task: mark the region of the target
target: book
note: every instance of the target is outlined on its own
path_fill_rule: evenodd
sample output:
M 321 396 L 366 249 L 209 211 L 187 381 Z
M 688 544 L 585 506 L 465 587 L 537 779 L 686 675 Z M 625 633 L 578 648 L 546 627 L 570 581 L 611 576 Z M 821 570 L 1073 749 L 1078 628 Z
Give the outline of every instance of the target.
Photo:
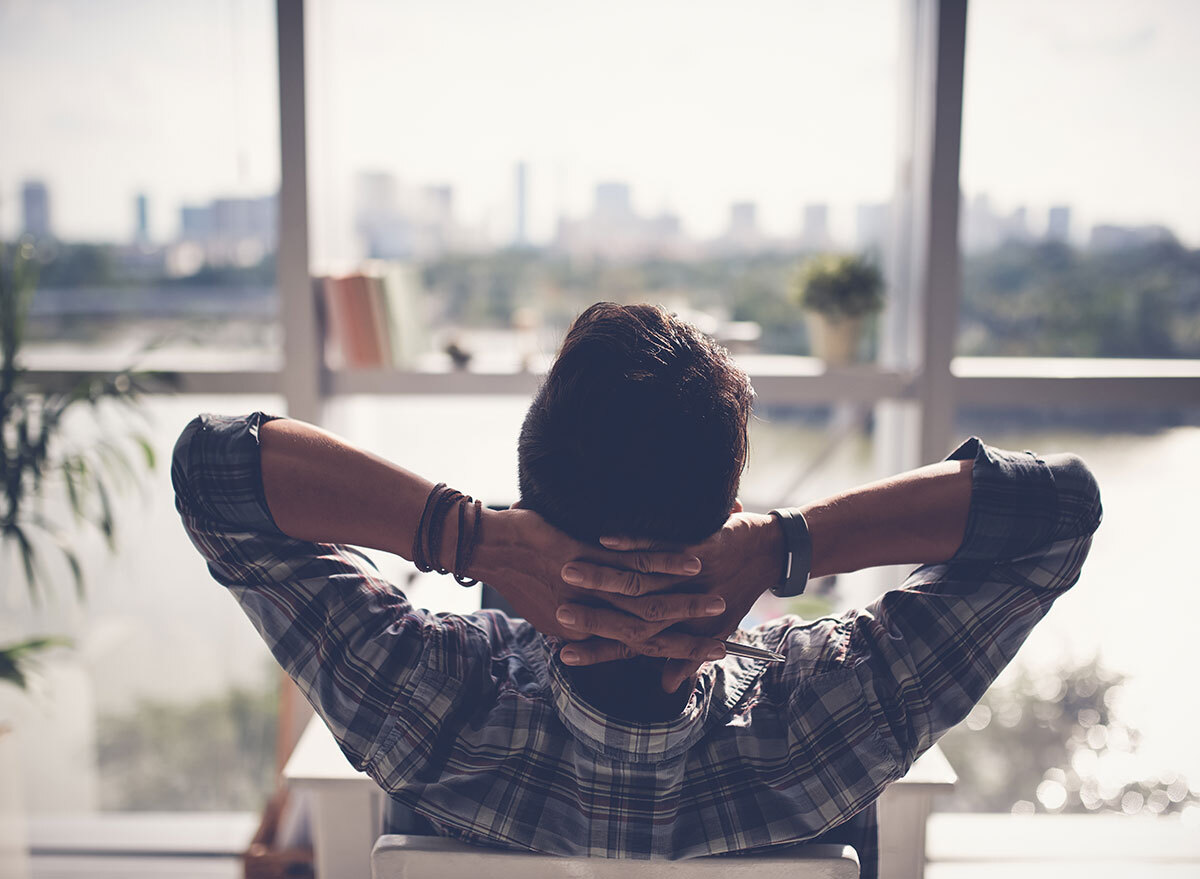
M 418 274 L 416 268 L 404 263 L 373 260 L 366 263 L 362 272 L 317 279 L 324 317 L 325 361 L 329 369 L 355 369 L 389 367 L 400 369 L 415 368 L 419 355 L 429 348 L 428 325 L 422 318 Z
M 413 265 L 396 261 L 372 260 L 365 265 L 364 270 L 379 280 L 388 344 L 386 348 L 390 365 L 398 369 L 411 369 L 416 367 L 420 355 L 429 349 L 429 329 L 421 311 L 419 271 Z
M 331 354 L 329 366 L 333 368 L 373 368 L 386 365 L 384 333 L 386 329 L 381 306 L 372 302 L 379 297 L 371 291 L 371 280 L 366 276 L 358 273 L 339 277 L 325 277 L 322 284 L 327 318 L 327 354 Z

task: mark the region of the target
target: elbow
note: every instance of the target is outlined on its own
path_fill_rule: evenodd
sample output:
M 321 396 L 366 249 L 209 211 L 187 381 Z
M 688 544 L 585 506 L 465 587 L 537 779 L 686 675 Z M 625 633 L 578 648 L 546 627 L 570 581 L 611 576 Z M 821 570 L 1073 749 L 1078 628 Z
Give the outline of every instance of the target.
M 194 506 L 195 499 L 190 480 L 194 455 L 194 444 L 199 433 L 203 430 L 204 416 L 197 416 L 185 426 L 176 442 L 173 450 L 170 469 L 172 484 L 176 497 L 176 508 L 182 512 L 184 508 Z
M 1099 485 L 1094 473 L 1077 454 L 1048 455 L 1045 460 L 1052 473 L 1059 502 L 1059 511 L 1056 538 L 1067 538 L 1091 535 L 1099 526 L 1103 512 Z

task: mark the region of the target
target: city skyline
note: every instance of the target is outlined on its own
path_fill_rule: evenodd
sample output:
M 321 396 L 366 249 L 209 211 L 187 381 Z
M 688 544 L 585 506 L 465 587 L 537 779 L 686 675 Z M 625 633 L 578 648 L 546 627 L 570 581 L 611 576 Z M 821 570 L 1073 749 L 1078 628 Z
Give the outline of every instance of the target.
M 854 206 L 853 238 L 833 236 L 828 203 L 803 204 L 798 227 L 780 236 L 760 227 L 757 201 L 739 201 L 729 204 L 726 225 L 716 236 L 696 236 L 679 215 L 667 212 L 643 216 L 634 206 L 632 188 L 624 181 L 601 181 L 594 184 L 591 208 L 581 216 L 560 216 L 553 240 L 537 246 L 523 234 L 528 164 L 520 161 L 514 165 L 514 235 L 507 241 L 490 240 L 457 217 L 455 189 L 444 184 L 409 187 L 384 172 L 361 172 L 356 176 L 354 228 L 357 238 L 353 258 L 314 267 L 320 273 L 350 271 L 362 259 L 430 260 L 450 254 L 487 253 L 510 248 L 537 248 L 574 257 L 637 261 L 649 258 L 685 261 L 772 252 L 859 251 L 886 262 L 891 235 L 891 202 L 864 203 Z M 168 276 L 190 275 L 205 265 L 251 267 L 275 250 L 277 233 L 277 195 L 223 198 L 178 207 L 178 229 L 164 240 L 156 240 L 148 232 L 149 197 L 139 192 L 133 200 L 137 224 L 131 236 L 115 242 L 66 242 L 116 245 L 144 268 L 159 259 Z M 1173 230 L 1161 224 L 1097 224 L 1083 229 L 1074 223 L 1072 205 L 1051 205 L 1043 216 L 1032 216 L 1025 205 L 1006 212 L 996 209 L 987 193 L 960 194 L 960 245 L 965 256 L 983 253 L 1007 243 L 1057 242 L 1101 250 L 1122 249 L 1178 239 Z M 51 190 L 42 180 L 23 181 L 20 233 L 38 239 L 55 239 Z
M 883 1 L 830 10 L 763 1 L 733 16 L 706 5 L 680 24 L 678 4 L 666 3 L 637 15 L 631 6 L 567 13 L 542 4 L 504 10 L 461 0 L 438 12 L 312 2 L 312 65 L 328 74 L 309 85 L 314 250 L 336 252 L 353 233 L 351 180 L 354 168 L 379 168 L 414 186 L 435 182 L 454 187 L 463 221 L 500 243 L 515 235 L 514 161 L 527 162 L 526 239 L 535 244 L 553 240 L 559 218 L 586 212 L 595 180 L 628 181 L 640 214 L 675 214 L 699 238 L 719 235 L 733 202 L 755 202 L 758 226 L 774 235 L 791 233 L 805 204 L 829 204 L 834 237 L 852 238 L 859 206 L 889 200 L 893 175 L 897 6 Z M 134 194 L 149 196 L 148 234 L 169 239 L 179 205 L 272 192 L 278 182 L 272 5 L 256 0 L 225 5 L 112 3 L 99 12 L 86 3 L 0 1 L 0 77 L 23 84 L 0 106 L 0 126 L 21 136 L 0 142 L 0 235 L 15 232 L 23 180 L 45 180 L 54 193 L 56 225 L 66 238 L 124 240 L 138 227 Z M 1131 8 L 1118 4 L 1059 4 L 1049 11 L 1030 3 L 971 5 L 961 178 L 965 192 L 989 192 L 1000 211 L 1072 205 L 1072 226 L 1164 224 L 1192 246 L 1200 242 L 1200 189 L 1189 156 L 1200 142 L 1200 121 L 1186 112 L 1189 83 L 1200 80 L 1200 61 L 1188 48 L 1200 34 L 1200 6 L 1162 1 Z M 163 33 L 153 42 L 139 37 L 149 27 Z M 1020 44 L 1020 63 L 1005 54 Z

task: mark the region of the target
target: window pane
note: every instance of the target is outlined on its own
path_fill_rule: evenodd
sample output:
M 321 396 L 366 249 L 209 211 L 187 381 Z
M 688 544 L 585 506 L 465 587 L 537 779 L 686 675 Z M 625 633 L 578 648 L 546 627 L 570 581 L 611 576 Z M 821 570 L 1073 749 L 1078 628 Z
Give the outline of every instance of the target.
M 962 161 L 963 312 L 957 353 L 967 355 L 1200 358 L 1200 221 L 1193 207 L 1200 198 L 1200 178 L 1194 172 L 1194 157 L 1200 148 L 1200 116 L 1191 111 L 1200 62 L 1193 48 L 1200 37 L 1200 8 L 1186 0 L 1160 0 L 1135 4 L 1070 0 L 1051 4 L 1020 0 L 980 0 L 970 5 L 966 61 Z
M 167 4 L 136 0 L 96 4 L 51 0 L 0 5 L 0 76 L 6 84 L 0 118 L 0 241 L 26 236 L 36 242 L 42 266 L 27 339 L 40 349 L 35 365 L 125 365 L 153 347 L 152 363 L 224 368 L 271 359 L 278 346 L 274 263 L 276 194 L 279 179 L 277 88 L 273 4 L 268 0 L 241 0 L 217 5 L 196 0 Z
M 1041 410 L 963 410 L 957 424 L 962 435 L 977 434 L 1000 447 L 1046 454 L 1070 450 L 1082 456 L 1097 476 L 1105 513 L 1079 582 L 1054 606 L 978 710 L 943 743 L 962 780 L 947 807 L 994 811 L 1167 813 L 1200 808 L 1200 765 L 1195 746 L 1200 714 L 1195 700 L 1182 696 L 1195 690 L 1194 621 L 1200 610 L 1200 595 L 1193 557 L 1194 517 L 1181 513 L 1187 502 L 1176 495 L 1195 483 L 1200 444 L 1200 408 L 1172 411 L 1048 412 Z
M 599 299 L 661 302 L 704 321 L 717 337 L 746 350 L 798 354 L 810 350 L 804 318 L 788 287 L 802 255 L 828 250 L 880 252 L 885 242 L 892 182 L 898 5 L 880 0 L 849 5 L 760 1 L 748 4 L 559 4 L 530 0 L 501 4 L 462 0 L 435 5 L 316 1 L 312 4 L 313 264 L 318 275 L 355 270 L 369 256 L 406 262 L 418 308 L 404 313 L 418 330 L 394 360 L 404 367 L 448 368 L 451 344 L 480 368 L 497 349 L 508 353 L 510 368 L 529 364 L 519 355 L 521 333 L 563 330 L 572 315 Z
M 51 482 L 45 513 L 68 536 L 86 574 L 86 600 L 74 601 L 71 576 L 61 558 L 44 547 L 42 558 L 51 588 L 39 607 L 28 601 L 15 552 L 4 558 L 0 645 L 39 635 L 66 636 L 74 646 L 41 655 L 31 671 L 32 684 L 27 697 L 10 686 L 0 686 L 0 716 L 11 722 L 23 751 L 23 790 L 32 812 L 258 810 L 273 787 L 275 708 L 278 673 L 270 654 L 232 597 L 212 579 L 180 523 L 168 472 L 174 442 L 185 424 L 199 412 L 282 411 L 279 397 L 153 397 L 145 403 L 146 433 L 158 460 L 154 471 L 135 465 L 136 481 L 113 493 L 118 548 L 110 554 L 96 528 L 72 528 L 70 509 L 61 487 Z M 128 411 L 106 413 L 104 435 L 120 445 L 131 422 Z M 76 419 L 65 436 L 73 443 L 95 434 L 94 422 Z

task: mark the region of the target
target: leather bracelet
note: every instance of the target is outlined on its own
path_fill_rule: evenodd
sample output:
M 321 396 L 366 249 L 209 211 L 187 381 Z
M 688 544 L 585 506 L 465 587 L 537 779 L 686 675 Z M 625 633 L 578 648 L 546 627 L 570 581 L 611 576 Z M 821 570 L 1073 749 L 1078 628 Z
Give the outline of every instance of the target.
M 479 581 L 468 577 L 464 573 L 470 566 L 481 537 L 481 523 L 482 503 L 464 495 L 442 483 L 437 483 L 427 497 L 414 537 L 412 560 L 419 571 L 451 574 L 459 584 L 469 588 Z M 452 569 L 441 565 L 443 534 L 447 520 L 454 514 L 457 507 L 458 529 Z M 474 508 L 473 521 L 468 529 L 468 510 Z
M 769 590 L 777 597 L 786 598 L 803 594 L 807 584 L 812 564 L 812 541 L 806 521 L 798 508 L 772 509 L 769 514 L 777 516 L 784 530 L 786 554 L 785 562 L 780 583 Z

